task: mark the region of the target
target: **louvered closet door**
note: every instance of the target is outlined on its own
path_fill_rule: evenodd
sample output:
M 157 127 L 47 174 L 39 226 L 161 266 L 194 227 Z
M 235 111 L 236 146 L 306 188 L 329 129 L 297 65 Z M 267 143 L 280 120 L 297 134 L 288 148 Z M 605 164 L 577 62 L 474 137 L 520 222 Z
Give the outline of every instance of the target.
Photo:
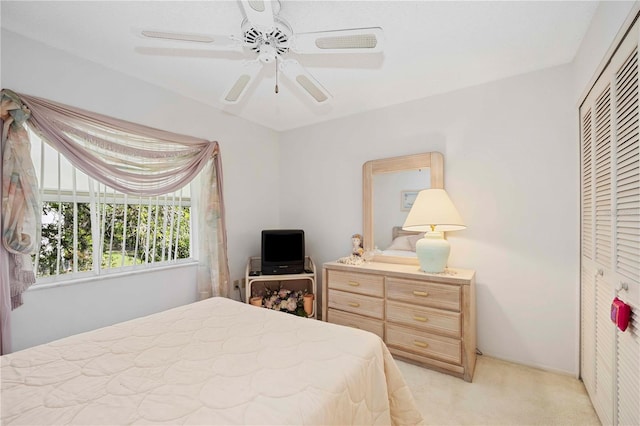
M 599 412 L 602 422 L 608 424 L 613 421 L 613 368 L 614 332 L 611 326 L 610 315 L 610 305 L 613 292 L 611 282 L 612 236 L 612 199 L 611 176 L 611 148 L 612 132 L 611 87 L 608 83 L 596 99 L 594 116 L 595 126 L 594 162 L 595 186 L 594 202 L 595 218 L 595 261 L 596 265 L 595 288 L 595 320 L 596 332 L 595 337 L 596 343 L 595 378 L 596 408 Z
M 593 177 L 593 135 L 592 110 L 590 105 L 581 111 L 581 128 L 582 136 L 581 157 L 582 221 L 582 231 L 581 294 L 581 376 L 589 393 L 595 393 L 595 278 L 596 270 L 594 262 L 594 240 Z
M 632 306 L 633 312 L 631 324 L 625 332 L 616 331 L 616 356 L 617 378 L 616 387 L 617 401 L 615 414 L 618 425 L 640 425 L 640 256 L 640 149 L 639 124 L 638 61 L 638 50 L 635 46 L 621 67 L 617 70 L 615 80 L 616 120 L 615 155 L 616 161 L 614 179 L 616 207 L 615 222 L 615 283 L 619 289 L 618 296 Z
M 638 57 L 638 24 L 635 24 L 618 48 L 607 67 L 580 108 L 581 152 L 581 375 L 600 420 L 605 424 L 640 425 L 640 229 L 640 171 Z M 632 306 L 634 313 L 632 323 L 625 332 L 620 332 L 610 320 L 610 305 L 615 294 Z
M 639 312 L 640 308 L 640 304 L 635 303 L 631 324 L 626 331 L 617 333 L 617 367 L 618 371 L 617 384 L 617 423 L 621 425 L 640 425 L 640 332 L 640 316 Z
M 602 80 L 595 86 L 590 97 L 581 109 L 582 153 L 582 240 L 581 267 L 582 273 L 581 306 L 581 358 L 582 376 L 598 415 L 603 423 L 612 423 L 614 414 L 614 402 L 613 398 L 615 333 L 611 326 L 610 315 L 610 306 L 613 292 L 612 279 L 612 255 L 613 251 L 612 238 L 612 152 L 611 147 L 613 122 L 612 105 L 612 94 L 610 81 Z

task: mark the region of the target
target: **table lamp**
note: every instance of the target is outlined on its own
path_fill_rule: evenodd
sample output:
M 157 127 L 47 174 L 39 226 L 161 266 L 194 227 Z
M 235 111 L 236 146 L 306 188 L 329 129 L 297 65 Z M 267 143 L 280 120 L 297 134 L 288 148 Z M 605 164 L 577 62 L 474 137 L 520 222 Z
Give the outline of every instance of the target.
M 416 253 L 422 270 L 431 273 L 444 272 L 450 252 L 450 243 L 444 239 L 443 232 L 465 229 L 466 227 L 459 213 L 444 189 L 427 189 L 420 191 L 412 207 L 402 228 L 408 231 L 426 232 L 423 238 L 416 242 Z

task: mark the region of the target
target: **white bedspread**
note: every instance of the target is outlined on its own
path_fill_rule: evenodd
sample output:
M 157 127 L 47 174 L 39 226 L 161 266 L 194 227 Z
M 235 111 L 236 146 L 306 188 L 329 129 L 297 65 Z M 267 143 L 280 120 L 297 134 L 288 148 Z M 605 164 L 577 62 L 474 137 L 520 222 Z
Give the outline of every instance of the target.
M 405 382 L 382 340 L 371 333 L 259 308 L 222 298 L 214 298 L 68 338 L 1 357 L 1 392 L 2 424 L 260 424 L 412 424 L 423 422 Z

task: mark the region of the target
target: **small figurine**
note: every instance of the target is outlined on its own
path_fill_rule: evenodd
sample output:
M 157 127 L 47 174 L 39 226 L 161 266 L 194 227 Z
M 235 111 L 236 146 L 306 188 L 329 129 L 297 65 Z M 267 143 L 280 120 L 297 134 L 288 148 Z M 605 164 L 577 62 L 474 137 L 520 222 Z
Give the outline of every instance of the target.
M 362 256 L 364 252 L 362 244 L 362 236 L 359 234 L 353 234 L 352 237 L 352 255 L 358 256 L 360 257 Z
M 351 238 L 352 240 L 352 251 L 350 255 L 346 257 L 343 257 L 337 260 L 338 263 L 353 265 L 362 265 L 365 261 L 364 256 L 363 258 L 364 250 L 362 244 L 362 238 L 361 234 L 353 234 Z

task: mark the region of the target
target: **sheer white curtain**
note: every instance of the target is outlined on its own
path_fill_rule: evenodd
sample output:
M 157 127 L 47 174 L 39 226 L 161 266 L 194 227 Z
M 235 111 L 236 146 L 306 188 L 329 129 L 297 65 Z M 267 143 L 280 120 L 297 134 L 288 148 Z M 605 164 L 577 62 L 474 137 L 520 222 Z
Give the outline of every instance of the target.
M 28 109 L 30 116 L 27 122 L 44 140 L 58 150 L 75 166 L 91 177 L 117 190 L 130 195 L 159 195 L 174 191 L 189 183 L 203 170 L 199 218 L 199 254 L 198 295 L 200 299 L 214 295 L 227 297 L 229 293 L 229 278 L 226 248 L 226 234 L 222 188 L 221 160 L 218 143 L 192 137 L 159 130 L 35 97 L 2 90 L 2 98 L 16 99 L 22 109 Z M 4 341 L 5 324 L 4 320 L 1 326 Z M 7 286 L 0 275 L 0 285 Z M 0 319 L 4 319 L 5 313 L 0 310 Z

